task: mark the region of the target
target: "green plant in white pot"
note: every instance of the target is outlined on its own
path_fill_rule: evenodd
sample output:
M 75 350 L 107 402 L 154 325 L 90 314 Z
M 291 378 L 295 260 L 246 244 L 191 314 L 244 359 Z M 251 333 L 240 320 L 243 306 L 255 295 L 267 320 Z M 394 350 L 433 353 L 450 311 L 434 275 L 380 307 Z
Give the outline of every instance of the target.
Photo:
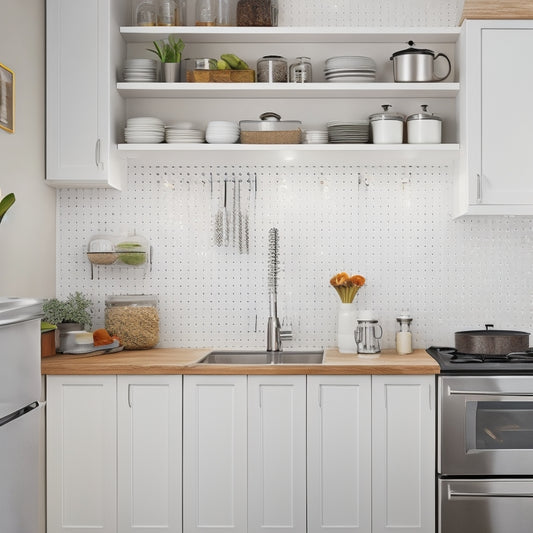
M 162 64 L 163 79 L 167 82 L 175 82 L 179 81 L 180 64 L 183 50 L 185 45 L 181 38 L 176 39 L 170 34 L 166 43 L 164 40 L 159 43 L 155 40 L 153 43 L 155 49 L 147 49 L 151 52 L 155 53 L 159 58 Z

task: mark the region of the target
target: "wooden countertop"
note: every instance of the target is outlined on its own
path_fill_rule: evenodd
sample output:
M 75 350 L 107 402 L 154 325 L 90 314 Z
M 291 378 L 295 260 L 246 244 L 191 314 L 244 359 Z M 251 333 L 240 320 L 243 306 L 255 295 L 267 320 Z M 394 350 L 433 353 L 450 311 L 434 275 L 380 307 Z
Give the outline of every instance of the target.
M 101 375 L 106 374 L 129 375 L 156 374 L 160 375 L 179 374 L 272 374 L 285 375 L 306 374 L 335 375 L 361 375 L 438 374 L 440 370 L 436 361 L 423 350 L 419 349 L 408 355 L 399 355 L 393 350 L 383 350 L 379 358 L 364 358 L 357 355 L 339 353 L 334 347 L 326 349 L 325 362 L 320 365 L 213 365 L 199 365 L 195 363 L 212 349 L 184 348 L 162 348 L 140 351 L 124 351 L 112 354 L 95 356 L 85 355 L 59 355 L 43 358 L 41 366 L 42 375 Z

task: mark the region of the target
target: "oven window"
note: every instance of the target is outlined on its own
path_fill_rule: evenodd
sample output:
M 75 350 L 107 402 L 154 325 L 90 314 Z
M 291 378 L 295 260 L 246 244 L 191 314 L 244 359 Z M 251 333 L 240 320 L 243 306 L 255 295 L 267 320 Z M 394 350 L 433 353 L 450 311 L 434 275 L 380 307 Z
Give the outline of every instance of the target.
M 489 402 L 477 401 L 479 402 L 467 402 L 466 415 L 466 432 L 467 450 L 514 449 L 533 449 L 533 402 Z

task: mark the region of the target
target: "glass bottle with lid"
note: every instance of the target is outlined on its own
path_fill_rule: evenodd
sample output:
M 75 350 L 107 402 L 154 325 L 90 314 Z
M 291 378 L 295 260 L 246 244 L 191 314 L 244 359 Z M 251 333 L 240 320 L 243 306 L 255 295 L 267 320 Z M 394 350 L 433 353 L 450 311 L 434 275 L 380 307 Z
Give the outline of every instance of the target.
M 310 58 L 301 56 L 303 57 L 297 57 L 297 62 L 291 65 L 289 70 L 290 78 L 290 82 L 303 83 L 312 82 L 312 64 L 311 66 Z
M 410 325 L 413 319 L 407 312 L 403 313 L 396 319 L 399 324 L 399 330 L 396 334 L 396 349 L 397 353 L 403 355 L 407 354 L 412 353 L 412 335 L 410 329 Z

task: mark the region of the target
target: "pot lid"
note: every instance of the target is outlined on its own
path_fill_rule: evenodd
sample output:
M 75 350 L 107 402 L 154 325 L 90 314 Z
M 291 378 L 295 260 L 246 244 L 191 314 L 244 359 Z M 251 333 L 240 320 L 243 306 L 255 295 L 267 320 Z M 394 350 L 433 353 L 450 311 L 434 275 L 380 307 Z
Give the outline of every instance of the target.
M 296 120 L 281 120 L 281 116 L 279 114 L 272 112 L 266 112 L 260 115 L 260 120 L 240 120 L 238 125 L 246 131 L 285 131 L 299 128 L 303 122 Z
M 432 50 L 426 49 L 418 49 L 413 47 L 414 43 L 413 41 L 409 41 L 410 48 L 394 52 L 391 57 L 391 61 L 394 58 L 398 56 L 410 54 L 421 54 L 434 56 L 435 54 Z
M 433 120 L 442 121 L 442 119 L 438 116 L 432 113 L 427 112 L 428 105 L 425 104 L 421 105 L 422 111 L 422 112 L 409 115 L 406 120 L 406 121 L 417 120 Z
M 370 122 L 381 120 L 395 120 L 403 122 L 404 118 L 403 114 L 388 111 L 389 108 L 393 106 L 386 104 L 381 106 L 383 108 L 383 112 L 370 115 L 369 118 Z
M 501 330 L 489 329 L 495 327 L 491 324 L 485 324 L 485 330 L 481 330 L 461 331 L 455 333 L 455 335 L 461 335 L 468 336 L 466 335 L 492 337 L 507 336 L 521 336 L 525 335 L 529 336 L 531 333 L 521 331 L 511 330 Z

